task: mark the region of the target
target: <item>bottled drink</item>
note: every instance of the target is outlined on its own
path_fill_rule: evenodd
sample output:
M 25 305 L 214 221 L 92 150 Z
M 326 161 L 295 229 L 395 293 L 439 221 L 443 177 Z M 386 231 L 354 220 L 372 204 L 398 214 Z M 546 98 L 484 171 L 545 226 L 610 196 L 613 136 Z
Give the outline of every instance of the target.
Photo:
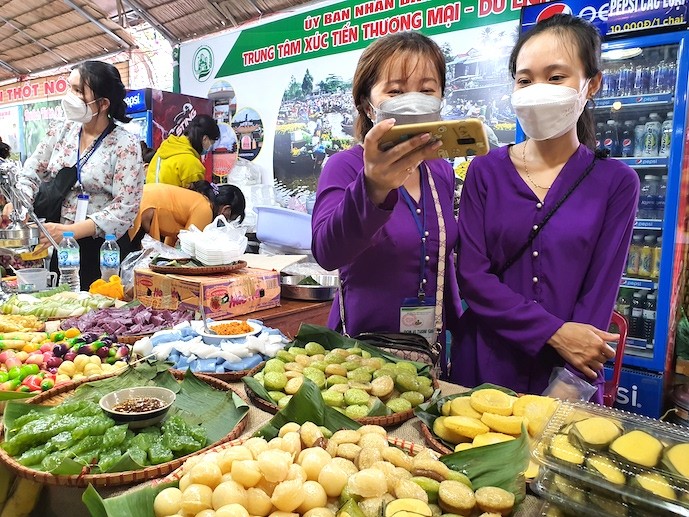
M 603 148 L 609 151 L 610 156 L 616 156 L 619 145 L 619 140 L 618 136 L 617 127 L 614 120 L 608 120 L 605 129 L 604 137 L 603 142 Z
M 645 140 L 645 125 L 647 121 L 647 117 L 640 117 L 638 124 L 634 127 L 634 156 L 639 157 L 643 155 L 644 144 Z
M 644 65 L 638 65 L 635 69 L 633 93 L 637 95 L 645 94 L 649 92 L 650 78 L 650 70 L 648 66 Z
M 666 120 L 662 123 L 661 130 L 661 137 L 659 151 L 659 156 L 664 157 L 668 157 L 670 153 L 671 142 L 672 138 L 673 126 L 673 112 L 668 112 Z
M 626 271 L 627 275 L 632 276 L 637 276 L 639 272 L 639 269 L 641 257 L 641 252 L 643 245 L 643 235 L 639 234 L 634 234 L 632 240 L 630 247 L 627 263 L 627 267 Z
M 672 62 L 668 64 L 667 69 L 665 81 L 665 87 L 664 89 L 666 93 L 671 93 L 675 91 L 675 85 L 677 77 L 677 66 L 676 62 Z
M 631 292 L 627 289 L 621 289 L 619 293 L 617 305 L 617 311 L 629 322 L 631 315 Z
M 120 270 L 120 250 L 115 235 L 109 234 L 105 236 L 105 240 L 100 249 L 100 262 L 101 278 L 107 282 L 111 276 L 115 275 L 119 276 Z
M 651 175 L 646 175 L 641 185 L 640 192 L 638 218 L 641 219 L 653 219 L 656 215 L 656 207 L 657 197 L 659 193 L 659 177 Z
M 654 250 L 655 246 L 655 237 L 652 235 L 645 235 L 644 241 L 640 256 L 640 262 L 638 276 L 645 278 L 651 278 L 653 273 Z
M 652 279 L 658 279 L 659 277 L 661 259 L 662 241 L 662 236 L 658 236 L 656 240 L 655 246 L 653 250 L 653 256 Z
M 657 83 L 659 71 L 658 67 L 654 66 L 650 66 L 649 84 L 648 93 L 657 93 Z
M 605 130 L 604 129 L 605 125 L 603 123 L 596 120 L 595 125 L 595 143 L 596 149 L 602 149 L 603 135 Z
M 654 93 L 665 93 L 665 82 L 668 68 L 666 62 L 662 59 L 657 66 L 657 72 L 655 76 Z
M 624 122 L 624 129 L 622 133 L 620 147 L 621 145 L 621 157 L 634 157 L 634 122 L 630 120 Z
M 658 156 L 662 126 L 659 115 L 656 113 L 652 113 L 648 116 L 650 120 L 645 124 L 645 132 L 643 150 L 642 156 L 649 157 L 653 157 Z
M 617 95 L 618 84 L 619 76 L 619 69 L 613 68 L 604 71 L 604 75 L 602 97 L 613 97 Z
M 666 202 L 667 180 L 667 175 L 662 175 L 658 187 L 658 192 L 656 197 L 655 210 L 656 213 L 655 218 L 660 220 L 664 219 L 665 206 Z
M 80 267 L 80 251 L 79 246 L 75 239 L 73 232 L 63 232 L 63 238 L 58 247 L 58 266 L 60 274 L 59 285 L 65 285 L 69 286 L 70 290 L 76 292 L 80 292 L 80 279 L 79 275 Z
M 649 347 L 653 347 L 654 341 L 655 324 L 656 316 L 656 295 L 653 293 L 649 293 L 646 297 L 642 313 L 643 323 L 642 338 L 645 339 Z
M 642 337 L 643 329 L 643 308 L 645 304 L 644 296 L 641 291 L 635 291 L 632 297 L 631 315 L 629 333 L 631 336 L 639 338 Z
M 634 84 L 635 78 L 635 68 L 631 63 L 627 65 L 622 65 L 619 70 L 617 93 L 618 96 L 627 96 L 632 95 L 633 91 Z

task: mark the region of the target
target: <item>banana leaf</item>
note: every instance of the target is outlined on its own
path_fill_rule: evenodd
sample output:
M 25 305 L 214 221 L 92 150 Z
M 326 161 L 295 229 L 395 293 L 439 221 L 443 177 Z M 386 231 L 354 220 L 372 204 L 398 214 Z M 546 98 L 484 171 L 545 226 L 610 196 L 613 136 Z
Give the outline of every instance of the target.
M 312 422 L 318 425 L 323 426 L 334 432 L 341 429 L 358 429 L 361 425 L 347 416 L 328 406 L 324 402 L 319 389 L 311 380 L 305 378 L 304 382 L 298 392 L 294 395 L 285 408 L 280 411 L 262 428 L 253 435 L 259 436 L 269 440 L 277 436 L 281 427 L 287 423 L 294 422 L 301 424 L 308 422 Z
M 5 391 L 0 391 L 0 402 L 12 400 L 19 400 L 31 398 L 37 395 L 37 392 L 27 392 Z
M 485 383 L 463 393 L 454 394 L 443 397 L 437 397 L 438 392 L 429 401 L 419 405 L 414 410 L 415 415 L 432 431 L 434 422 L 437 417 L 441 416 L 441 409 L 444 403 L 455 398 L 470 396 L 473 392 L 485 389 L 495 389 L 504 392 L 511 396 L 518 395 L 510 389 L 489 383 Z M 436 439 L 443 443 L 447 447 L 453 451 L 455 444 L 443 440 L 439 437 L 434 435 Z
M 182 382 L 177 382 L 164 364 L 142 364 L 125 372 L 121 375 L 81 385 L 68 400 L 72 401 L 89 400 L 96 402 L 104 395 L 118 389 L 139 386 L 154 385 L 173 388 L 177 391 L 175 401 L 167 416 L 180 414 L 189 425 L 199 425 L 205 429 L 208 444 L 215 443 L 227 435 L 245 416 L 249 409 L 247 404 L 232 391 L 219 391 L 201 381 L 189 370 L 185 374 Z M 5 411 L 4 420 L 6 428 L 12 428 L 15 420 L 33 410 L 41 412 L 51 410 L 47 407 L 16 402 L 9 402 Z M 83 465 L 68 458 L 63 461 L 50 473 L 68 475 L 81 473 Z M 119 461 L 106 472 L 118 472 L 126 470 L 139 470 L 144 468 L 125 453 Z
M 527 430 L 523 425 L 521 436 L 517 439 L 449 454 L 441 457 L 441 461 L 453 470 L 461 472 L 468 476 L 472 483 L 474 490 L 487 486 L 499 487 L 515 494 L 515 504 L 521 503 L 525 497 L 525 481 L 523 475 L 529 464 L 530 449 Z
M 153 503 L 155 498 L 159 492 L 168 487 L 177 485 L 176 481 L 175 483 L 164 483 L 153 486 L 147 486 L 141 489 L 137 489 L 117 496 L 103 499 L 91 484 L 85 491 L 82 496 L 82 501 L 88 509 L 92 517 L 114 517 L 118 516 L 137 517 L 155 517 L 153 509 Z

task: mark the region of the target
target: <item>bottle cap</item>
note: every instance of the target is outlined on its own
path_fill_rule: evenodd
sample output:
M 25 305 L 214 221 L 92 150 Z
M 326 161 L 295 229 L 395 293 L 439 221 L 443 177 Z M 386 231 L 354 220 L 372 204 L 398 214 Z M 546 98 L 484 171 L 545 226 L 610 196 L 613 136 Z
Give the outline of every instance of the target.
M 608 120 L 607 123 L 608 125 L 612 125 L 616 122 L 613 120 Z
M 639 234 L 635 234 L 634 236 L 633 234 L 633 241 L 638 242 L 642 242 L 643 240 L 643 235 Z
M 105 240 L 109 241 L 114 240 L 116 240 L 116 238 L 114 234 L 106 234 L 105 236 Z
M 64 232 L 63 233 L 63 238 L 72 238 L 74 237 L 74 233 L 71 231 L 66 231 Z
M 651 301 L 655 300 L 656 296 L 655 294 L 651 293 L 647 295 L 647 301 Z
M 667 112 L 666 115 L 667 118 L 672 118 L 673 116 L 673 112 L 671 111 L 672 112 Z
M 649 243 L 653 243 L 655 241 L 655 237 L 651 235 L 648 235 L 644 237 L 644 243 L 649 244 Z
M 651 181 L 658 180 L 658 177 L 654 175 L 645 175 L 644 177 L 644 181 Z

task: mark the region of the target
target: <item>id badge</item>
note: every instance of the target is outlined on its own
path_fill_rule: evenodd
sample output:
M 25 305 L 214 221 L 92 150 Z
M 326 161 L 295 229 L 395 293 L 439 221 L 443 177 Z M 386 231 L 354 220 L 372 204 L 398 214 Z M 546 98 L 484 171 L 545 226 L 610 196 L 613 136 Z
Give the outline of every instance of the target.
M 427 297 L 422 303 L 418 298 L 411 298 L 405 299 L 400 310 L 400 332 L 418 334 L 424 337 L 428 340 L 431 340 L 435 332 L 435 299 Z
M 90 197 L 88 194 L 82 194 L 84 193 L 78 195 L 77 200 L 77 205 L 76 209 L 75 222 L 80 222 L 86 220 L 87 211 Z

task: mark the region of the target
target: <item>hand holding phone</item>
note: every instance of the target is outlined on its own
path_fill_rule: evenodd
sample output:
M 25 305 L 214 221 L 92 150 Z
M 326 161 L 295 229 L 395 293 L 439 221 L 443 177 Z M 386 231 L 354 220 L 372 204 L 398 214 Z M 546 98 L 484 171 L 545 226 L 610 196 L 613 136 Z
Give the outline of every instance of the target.
M 452 158 L 487 154 L 489 148 L 488 139 L 482 122 L 478 119 L 462 119 L 460 120 L 452 120 L 420 123 L 394 126 L 384 134 L 380 140 L 379 147 L 383 152 L 419 134 L 430 133 L 431 137 L 430 142 L 441 141 L 443 145 L 437 150 L 438 158 Z

